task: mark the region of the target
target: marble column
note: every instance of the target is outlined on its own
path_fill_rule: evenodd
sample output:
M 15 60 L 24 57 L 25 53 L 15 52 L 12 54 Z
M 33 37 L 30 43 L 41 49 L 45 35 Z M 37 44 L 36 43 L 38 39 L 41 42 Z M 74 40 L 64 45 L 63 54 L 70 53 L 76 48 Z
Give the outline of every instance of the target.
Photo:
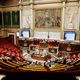
M 62 14 L 62 30 L 64 30 L 65 24 L 65 2 L 63 2 Z
M 21 5 L 19 5 L 20 17 L 20 29 L 23 28 L 23 18 L 22 20 L 23 13 L 22 15 L 23 11 L 22 12 L 23 8 L 21 4 L 23 2 L 20 0 L 19 3 Z
M 31 28 L 30 26 L 31 33 L 31 37 L 33 37 L 34 33 L 34 26 L 35 28 L 34 21 L 34 9 L 33 0 L 31 0 L 31 6 L 30 4 L 31 12 Z
M 80 0 L 79 2 L 79 32 L 80 30 Z

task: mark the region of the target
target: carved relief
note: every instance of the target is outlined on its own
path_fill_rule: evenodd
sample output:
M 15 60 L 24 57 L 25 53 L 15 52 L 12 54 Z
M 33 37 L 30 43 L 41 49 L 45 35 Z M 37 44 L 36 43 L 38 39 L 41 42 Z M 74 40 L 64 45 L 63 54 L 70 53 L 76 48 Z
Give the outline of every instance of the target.
M 23 9 L 23 27 L 30 28 L 31 24 L 31 10 L 29 9 Z
M 65 20 L 65 28 L 68 29 L 77 29 L 79 25 L 78 12 L 78 7 L 66 7 Z

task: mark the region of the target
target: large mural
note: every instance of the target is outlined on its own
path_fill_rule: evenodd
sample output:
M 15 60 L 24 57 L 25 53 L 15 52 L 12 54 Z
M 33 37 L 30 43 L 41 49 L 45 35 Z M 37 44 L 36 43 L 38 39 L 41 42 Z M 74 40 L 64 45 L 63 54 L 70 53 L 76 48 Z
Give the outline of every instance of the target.
M 55 28 L 59 27 L 60 29 L 61 25 L 61 9 L 60 8 L 58 9 L 48 9 L 36 10 L 35 13 L 35 27 L 42 28 L 47 27 L 51 27 Z

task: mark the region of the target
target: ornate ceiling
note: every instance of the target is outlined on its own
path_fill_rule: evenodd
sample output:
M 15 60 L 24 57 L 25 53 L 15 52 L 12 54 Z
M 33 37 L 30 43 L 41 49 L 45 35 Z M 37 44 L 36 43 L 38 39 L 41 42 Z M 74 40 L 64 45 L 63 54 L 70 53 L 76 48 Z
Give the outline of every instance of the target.
M 31 1 L 29 0 L 0 0 L 0 4 L 3 5 L 16 4 L 20 3 L 19 2 L 19 1 L 24 2 Z M 64 1 L 67 2 L 78 2 L 80 0 L 32 0 L 35 1 L 47 1 L 60 2 Z

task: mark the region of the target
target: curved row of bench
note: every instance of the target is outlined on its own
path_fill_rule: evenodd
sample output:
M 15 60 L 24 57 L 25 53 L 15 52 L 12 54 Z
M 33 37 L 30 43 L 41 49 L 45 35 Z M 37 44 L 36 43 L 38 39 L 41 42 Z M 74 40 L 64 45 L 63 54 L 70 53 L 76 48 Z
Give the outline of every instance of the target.
M 69 65 L 59 64 L 59 63 L 51 65 L 51 67 L 44 66 L 37 64 L 30 64 L 33 62 L 29 61 L 28 61 L 23 60 L 25 59 L 21 60 L 23 58 L 20 58 L 20 60 L 12 60 L 14 59 L 10 60 L 7 59 L 3 58 L 5 59 L 0 59 L 0 65 L 1 69 L 5 68 L 6 69 L 14 70 L 17 71 L 15 70 L 24 71 L 60 71 L 64 70 L 62 71 L 67 70 L 74 69 L 75 71 L 75 69 L 79 70 L 80 68 L 80 60 L 72 63 Z M 16 54 L 23 53 L 19 50 L 21 49 L 16 46 L 8 42 L 3 39 L 0 39 L 1 43 L 0 44 L 0 55 L 3 54 L 8 54 L 6 53 L 11 54 L 13 54 L 13 52 Z M 2 57 L 1 55 L 0 57 Z

